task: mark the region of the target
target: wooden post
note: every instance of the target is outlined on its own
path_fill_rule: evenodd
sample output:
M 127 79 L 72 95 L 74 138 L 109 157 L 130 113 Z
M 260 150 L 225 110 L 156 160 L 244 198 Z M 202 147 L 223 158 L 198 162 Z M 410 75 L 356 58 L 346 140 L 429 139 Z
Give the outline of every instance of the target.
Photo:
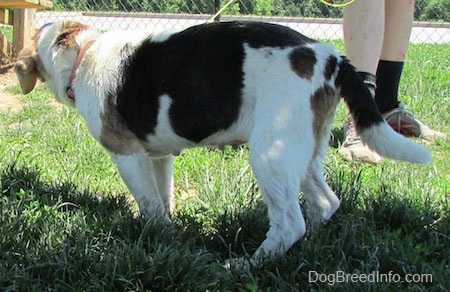
M 0 23 L 4 24 L 8 24 L 9 22 L 9 11 L 6 9 L 0 8 Z
M 9 55 L 8 54 L 8 42 L 5 36 L 0 31 L 0 57 L 4 55 L 5 56 Z M 8 21 L 8 11 L 4 9 L 0 9 L 0 23 L 7 23 Z
M 36 9 L 15 9 L 13 17 L 13 55 L 17 55 L 17 54 L 31 38 L 35 34 L 36 20 Z
M 4 56 L 7 57 L 9 56 L 8 40 L 7 39 L 3 34 L 3 33 L 0 32 L 0 57 Z

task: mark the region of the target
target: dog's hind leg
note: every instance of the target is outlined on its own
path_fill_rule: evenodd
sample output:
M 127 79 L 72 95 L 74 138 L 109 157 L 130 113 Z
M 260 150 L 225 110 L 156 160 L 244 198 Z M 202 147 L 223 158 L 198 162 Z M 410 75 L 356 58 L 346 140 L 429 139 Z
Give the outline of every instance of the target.
M 308 207 L 308 217 L 312 226 L 316 227 L 318 224 L 330 219 L 332 215 L 336 212 L 340 205 L 340 200 L 327 184 L 323 175 L 322 158 L 322 154 L 314 157 L 309 166 L 306 176 L 302 182 L 301 187 L 305 197 Z
M 299 203 L 299 198 L 300 180 L 304 177 L 307 166 L 312 155 L 312 133 L 302 133 L 302 135 L 295 133 L 290 134 L 286 132 L 276 134 L 272 131 L 265 131 L 259 135 L 255 135 L 256 139 L 250 140 L 250 162 L 255 176 L 260 186 L 265 201 L 268 207 L 268 214 L 270 222 L 270 227 L 265 239 L 252 258 L 258 260 L 259 257 L 266 255 L 270 256 L 284 253 L 288 249 L 305 234 L 306 230 L 305 221 Z
M 172 204 L 174 184 L 173 177 L 173 163 L 174 157 L 171 155 L 165 157 L 159 158 L 150 158 L 150 163 L 153 164 L 154 173 L 156 180 L 157 186 L 166 211 L 169 215 L 172 214 L 173 208 Z
M 315 142 L 313 157 L 309 163 L 305 178 L 301 182 L 301 188 L 305 196 L 308 207 L 308 219 L 310 219 L 310 226 L 317 227 L 318 223 L 328 220 L 340 206 L 340 202 L 338 198 L 325 181 L 323 174 L 323 162 L 325 158 L 330 136 L 331 128 L 333 123 L 336 107 L 339 100 L 339 96 L 331 86 L 325 85 L 319 89 L 312 95 L 310 100 L 312 109 L 314 113 L 313 125 Z
M 140 210 L 143 215 L 150 219 L 163 219 L 166 223 L 170 223 L 170 219 L 164 207 L 164 203 L 160 195 L 153 165 L 149 160 L 148 154 L 143 150 L 130 155 L 120 155 L 112 153 L 111 157 L 118 167 L 120 175 L 137 202 Z

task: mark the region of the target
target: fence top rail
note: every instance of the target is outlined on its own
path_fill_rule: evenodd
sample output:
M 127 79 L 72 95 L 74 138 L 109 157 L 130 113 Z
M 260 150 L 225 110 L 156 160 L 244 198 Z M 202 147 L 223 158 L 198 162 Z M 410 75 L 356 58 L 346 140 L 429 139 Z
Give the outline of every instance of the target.
M 207 20 L 211 18 L 211 15 L 207 14 L 165 13 L 130 12 L 109 12 L 107 11 L 103 12 L 99 11 L 95 12 L 81 12 L 82 16 L 103 17 L 139 18 L 153 18 L 176 19 L 186 19 Z M 229 21 L 231 20 L 256 21 L 254 20 L 277 22 L 286 22 L 290 21 L 297 22 L 313 23 L 328 24 L 342 24 L 343 20 L 340 18 L 317 18 L 303 17 L 281 16 L 268 16 L 246 15 L 233 15 L 223 14 L 220 19 Z M 421 27 L 450 28 L 450 22 L 442 22 L 414 21 L 414 26 Z
M 167 29 L 180 29 L 199 24 L 206 23 L 212 16 L 207 14 L 141 13 L 133 12 L 127 13 L 107 12 L 61 11 L 37 11 L 36 18 L 36 25 L 39 27 L 47 23 L 62 20 L 73 20 L 85 23 L 103 31 L 106 30 L 120 30 L 143 29 L 152 28 L 156 30 Z M 342 20 L 333 18 L 312 18 L 286 17 L 267 17 L 243 15 L 221 15 L 221 21 L 243 20 L 264 21 L 285 25 L 306 35 L 312 38 L 324 40 L 343 39 L 342 24 Z M 433 23 L 415 22 L 412 31 L 410 41 L 413 43 L 429 43 L 431 44 L 450 43 L 450 23 Z

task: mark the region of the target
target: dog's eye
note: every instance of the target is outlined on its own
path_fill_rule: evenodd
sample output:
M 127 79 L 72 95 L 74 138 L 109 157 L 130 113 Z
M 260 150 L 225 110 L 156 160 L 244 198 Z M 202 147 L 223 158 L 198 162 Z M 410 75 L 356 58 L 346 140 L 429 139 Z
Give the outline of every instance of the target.
M 56 46 L 60 46 L 64 44 L 65 43 L 67 39 L 68 33 L 64 33 L 62 34 L 56 39 L 55 44 Z

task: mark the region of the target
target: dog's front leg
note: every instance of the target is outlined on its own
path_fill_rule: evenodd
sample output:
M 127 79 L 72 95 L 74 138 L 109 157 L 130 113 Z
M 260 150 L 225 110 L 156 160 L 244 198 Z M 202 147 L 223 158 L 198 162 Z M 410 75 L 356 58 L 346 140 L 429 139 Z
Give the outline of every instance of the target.
M 112 153 L 111 157 L 118 167 L 121 176 L 130 191 L 133 195 L 139 206 L 140 212 L 149 219 L 155 219 L 160 220 L 161 218 L 167 223 L 171 223 L 169 216 L 165 210 L 163 201 L 160 195 L 157 181 L 155 175 L 153 165 L 149 160 L 148 155 L 143 149 L 142 151 L 129 155 L 120 155 Z

